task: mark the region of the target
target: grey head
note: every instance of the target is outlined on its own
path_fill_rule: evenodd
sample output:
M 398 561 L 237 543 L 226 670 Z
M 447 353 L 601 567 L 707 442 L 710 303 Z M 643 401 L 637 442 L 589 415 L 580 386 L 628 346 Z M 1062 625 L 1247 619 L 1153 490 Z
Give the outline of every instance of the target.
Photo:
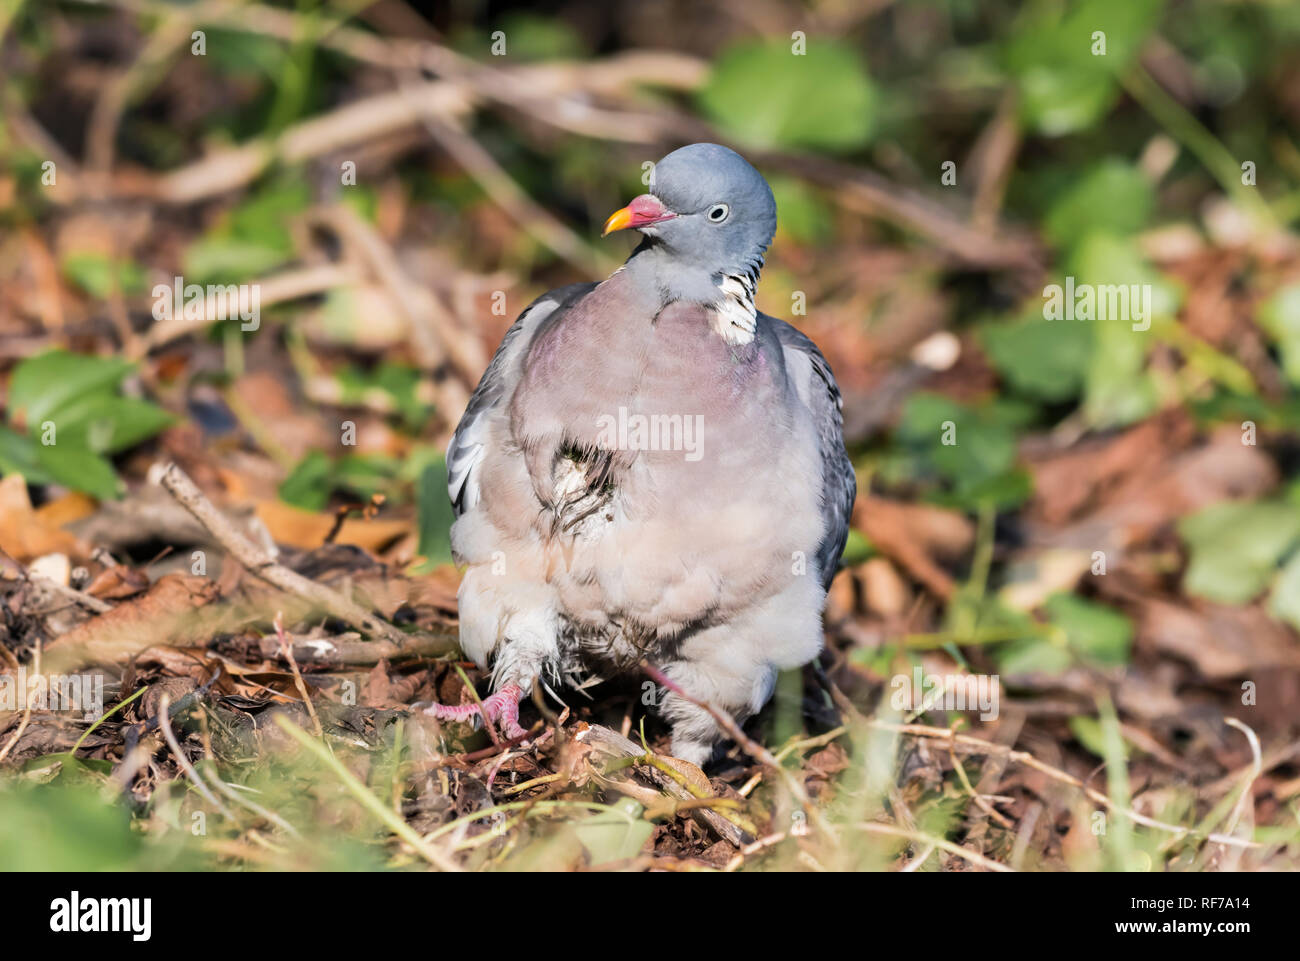
M 717 281 L 724 276 L 745 277 L 754 284 L 776 227 L 776 206 L 772 191 L 760 173 L 735 151 L 714 143 L 695 143 L 671 152 L 653 166 L 649 191 L 609 218 L 604 233 L 629 228 L 638 230 L 645 238 L 631 259 L 647 258 L 664 287 L 692 296 L 706 274 L 714 296 Z

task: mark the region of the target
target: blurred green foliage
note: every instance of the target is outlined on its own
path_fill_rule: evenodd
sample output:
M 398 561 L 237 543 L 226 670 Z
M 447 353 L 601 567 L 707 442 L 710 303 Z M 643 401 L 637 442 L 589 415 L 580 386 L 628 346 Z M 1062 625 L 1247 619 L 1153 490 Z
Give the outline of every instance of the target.
M 1247 604 L 1271 585 L 1270 611 L 1300 629 L 1297 587 L 1300 572 L 1300 487 L 1293 487 L 1290 498 L 1249 502 L 1233 501 L 1211 505 L 1179 521 L 1179 532 L 1189 547 L 1189 562 L 1183 579 L 1185 592 L 1223 604 Z M 1289 556 L 1290 560 L 1279 572 L 1279 565 Z
M 426 559 L 426 568 L 452 561 L 450 537 L 450 528 L 455 519 L 454 511 L 447 497 L 448 485 L 448 473 L 444 457 L 438 455 L 427 458 L 417 476 L 416 498 L 417 502 L 418 554 Z
M 121 487 L 109 457 L 152 437 L 174 421 L 172 414 L 150 402 L 121 394 L 120 386 L 135 365 L 117 358 L 88 356 L 55 349 L 20 362 L 11 376 L 6 409 L 10 428 L 0 427 L 0 471 L 20 473 L 33 484 L 57 483 L 103 498 L 117 497 Z
M 704 112 L 718 127 L 745 144 L 760 147 L 790 147 L 840 151 L 863 146 L 873 134 L 876 92 L 854 48 L 824 39 L 811 39 L 803 53 L 791 53 L 794 43 L 739 44 L 728 49 L 717 61 L 698 99 Z
M 294 246 L 290 231 L 291 218 L 304 212 L 310 203 L 309 187 L 299 179 L 271 183 L 255 191 L 226 214 L 218 224 L 190 243 L 186 251 L 183 268 L 187 283 L 240 283 L 265 274 L 291 260 L 294 255 Z
M 1026 4 L 1004 46 L 1005 63 L 1018 85 L 1022 100 L 1022 115 L 1030 126 L 1046 136 L 1059 136 L 1087 129 L 1105 115 L 1119 95 L 1118 77 L 1129 68 L 1159 17 L 1164 0 L 1085 0 L 1071 4 L 1039 1 Z
M 997 398 L 978 405 L 962 404 L 938 394 L 917 391 L 906 400 L 895 435 L 902 458 L 895 461 L 895 468 L 922 480 L 928 477 L 939 478 L 945 487 L 932 496 L 938 502 L 972 510 L 984 503 L 1013 508 L 1027 497 L 1031 490 L 1027 476 L 1017 466 L 1017 429 L 1026 426 L 1033 415 L 1032 406 L 1012 398 Z

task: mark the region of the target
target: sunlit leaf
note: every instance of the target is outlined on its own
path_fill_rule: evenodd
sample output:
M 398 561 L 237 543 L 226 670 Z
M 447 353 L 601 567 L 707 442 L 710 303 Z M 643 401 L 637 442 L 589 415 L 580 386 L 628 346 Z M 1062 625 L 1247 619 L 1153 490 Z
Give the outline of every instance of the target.
M 1121 665 L 1127 663 L 1133 636 L 1132 622 L 1126 615 L 1108 606 L 1067 593 L 1057 593 L 1048 598 L 1043 607 L 1051 622 L 1063 631 L 1071 650 L 1088 662 L 1104 665 Z
M 129 261 L 115 261 L 99 253 L 74 253 L 63 256 L 61 265 L 64 276 L 91 296 L 101 299 L 109 297 L 115 288 L 122 294 L 139 293 L 145 289 L 145 272 L 139 265 Z
M 877 94 L 856 50 L 833 41 L 809 37 L 805 54 L 797 56 L 788 43 L 742 43 L 723 52 L 699 97 L 703 110 L 717 125 L 741 141 L 758 147 L 807 147 L 841 151 L 868 143 L 875 126 Z
M 641 817 L 643 809 L 641 804 L 630 798 L 621 798 L 616 805 L 617 811 L 601 811 L 575 824 L 574 832 L 587 850 L 592 865 L 628 859 L 636 856 L 654 833 L 654 825 Z
M 290 504 L 311 511 L 322 511 L 328 502 L 333 485 L 333 464 L 322 451 L 314 450 L 305 455 L 286 479 L 279 486 L 278 493 L 281 499 Z
M 1188 545 L 1190 554 L 1183 585 L 1186 593 L 1226 604 L 1245 604 L 1259 594 L 1274 577 L 1278 563 L 1300 538 L 1300 506 L 1283 502 L 1219 502 L 1179 521 L 1179 532 Z M 1283 580 L 1290 583 L 1290 575 Z
M 1117 76 L 1129 66 L 1158 19 L 1163 0 L 1083 0 L 1073 4 L 1035 4 L 1026 8 L 1005 47 L 1005 61 L 1020 86 L 1022 116 L 1041 133 L 1055 137 L 1088 128 L 1106 112 L 1118 96 Z
M 1056 201 L 1048 211 L 1044 220 L 1044 233 L 1060 247 L 1069 247 L 1089 233 L 1101 231 L 1121 235 L 1132 233 L 1145 225 L 1154 206 L 1154 191 L 1148 179 L 1134 167 L 1120 160 L 1109 159 L 1093 167 Z
M 1300 284 L 1290 284 L 1277 291 L 1270 299 L 1260 306 L 1257 317 L 1260 324 L 1276 341 L 1281 356 L 1283 371 L 1293 384 L 1300 385 Z
M 905 446 L 920 456 L 920 462 L 950 482 L 953 497 L 948 502 L 970 507 L 986 500 L 1002 505 L 1016 503 L 1029 494 L 1026 479 L 1016 476 L 1015 465 L 1017 450 L 1016 428 L 1024 424 L 1033 411 L 1025 406 L 1006 400 L 977 407 L 958 403 L 938 394 L 919 392 L 910 396 L 904 406 L 898 429 L 898 436 Z
M 451 562 L 450 528 L 455 516 L 447 493 L 447 471 L 445 462 L 440 456 L 427 464 L 418 477 L 416 486 L 418 537 L 418 552 L 431 565 Z
M 100 453 L 116 453 L 127 449 L 157 434 L 175 421 L 173 415 L 152 403 L 135 398 L 112 396 L 102 397 L 89 396 L 72 401 L 49 415 L 56 426 L 58 443 L 68 443 Z
M 1300 630 L 1300 551 L 1297 551 L 1282 568 L 1274 581 L 1269 602 L 1269 610 L 1270 614 Z
M 16 412 L 22 415 L 29 431 L 35 432 L 52 413 L 74 400 L 80 401 L 96 395 L 110 395 L 133 366 L 130 362 L 114 357 L 100 357 L 53 350 L 24 360 L 15 370 L 11 380 L 8 401 L 9 415 L 12 423 Z
M 114 499 L 120 495 L 122 487 L 111 462 L 104 457 L 88 449 L 67 443 L 57 443 L 49 446 L 41 445 L 37 447 L 38 463 L 56 482 L 73 489 L 83 491 L 101 499 Z
M 55 478 L 40 464 L 37 441 L 33 438 L 0 426 L 0 475 L 7 475 L 13 473 L 21 474 L 28 483 L 33 484 L 55 483 Z
M 1023 393 L 1048 402 L 1060 402 L 1077 396 L 1083 388 L 1093 348 L 1094 335 L 1085 324 L 1066 320 L 1045 320 L 1040 313 L 1010 323 L 985 325 L 980 330 L 980 339 L 989 358 L 1011 387 Z

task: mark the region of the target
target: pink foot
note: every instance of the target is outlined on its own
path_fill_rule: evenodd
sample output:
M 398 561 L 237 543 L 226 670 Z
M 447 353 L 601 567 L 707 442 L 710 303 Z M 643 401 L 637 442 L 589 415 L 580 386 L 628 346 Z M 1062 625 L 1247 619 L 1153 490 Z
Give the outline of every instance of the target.
M 424 710 L 425 713 L 441 720 L 479 723 L 484 714 L 489 722 L 499 722 L 507 738 L 514 739 L 528 733 L 518 724 L 519 702 L 523 691 L 516 685 L 510 684 L 483 700 L 481 710 L 478 704 L 467 704 L 456 706 L 434 704 Z

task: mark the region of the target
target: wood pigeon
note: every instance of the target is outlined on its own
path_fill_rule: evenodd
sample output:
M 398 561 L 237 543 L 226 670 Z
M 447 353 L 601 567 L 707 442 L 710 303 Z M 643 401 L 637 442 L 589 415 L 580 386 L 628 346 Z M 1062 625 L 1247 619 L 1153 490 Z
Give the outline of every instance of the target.
M 509 329 L 471 399 L 447 451 L 449 493 L 457 516 L 451 532 L 454 557 L 467 568 L 459 591 L 460 643 L 465 653 L 490 673 L 494 692 L 481 712 L 518 738 L 518 699 L 539 680 L 548 690 L 632 671 L 649 659 L 682 691 L 744 719 L 770 698 L 778 671 L 810 662 L 823 646 L 823 601 L 846 540 L 857 481 L 843 443 L 840 394 L 828 364 L 814 343 L 791 325 L 757 311 L 754 300 L 759 273 L 777 224 L 774 196 L 764 178 L 734 150 L 700 142 L 671 152 L 654 166 L 649 191 L 609 217 L 604 233 L 634 228 L 643 238 L 625 264 L 603 282 L 568 285 L 536 299 Z M 723 735 L 708 712 L 670 689 L 655 689 L 655 704 L 672 726 L 672 755 L 699 764 L 706 762 Z M 476 719 L 480 707 L 433 705 L 427 712 L 444 719 Z

